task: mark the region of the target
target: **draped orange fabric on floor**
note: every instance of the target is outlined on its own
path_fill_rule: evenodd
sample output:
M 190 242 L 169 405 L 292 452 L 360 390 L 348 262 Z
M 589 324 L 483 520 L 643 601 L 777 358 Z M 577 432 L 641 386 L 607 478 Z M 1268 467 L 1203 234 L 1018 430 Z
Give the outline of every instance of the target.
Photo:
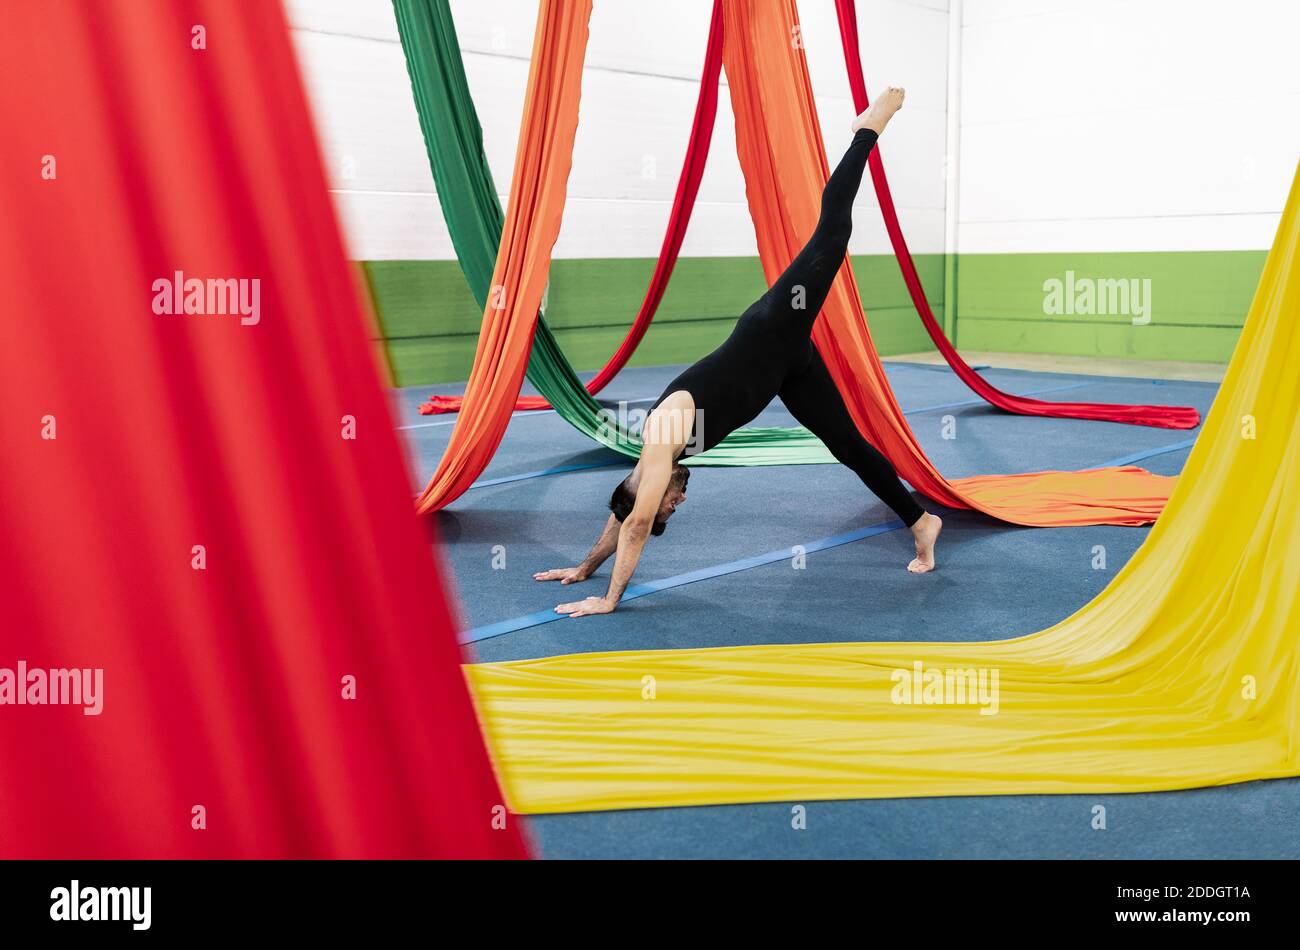
M 1161 513 L 1176 480 L 1131 466 L 946 480 L 926 457 L 895 400 L 870 336 L 854 275 L 846 258 L 812 335 L 858 427 L 912 486 L 936 502 L 954 508 L 972 508 L 1011 523 L 1035 526 L 1150 523 Z M 817 223 L 822 189 L 829 173 L 804 54 L 795 0 L 725 0 L 724 61 L 735 116 L 737 145 L 765 276 L 772 283 L 800 250 Z M 907 122 L 906 109 L 895 122 Z M 842 144 L 850 140 L 846 123 Z
M 505 222 L 475 358 L 452 436 L 438 467 L 416 503 L 421 514 L 438 510 L 459 497 L 485 469 L 502 439 L 522 386 L 553 248 L 561 224 L 577 123 L 582 72 L 592 0 L 541 0 L 530 70 Z

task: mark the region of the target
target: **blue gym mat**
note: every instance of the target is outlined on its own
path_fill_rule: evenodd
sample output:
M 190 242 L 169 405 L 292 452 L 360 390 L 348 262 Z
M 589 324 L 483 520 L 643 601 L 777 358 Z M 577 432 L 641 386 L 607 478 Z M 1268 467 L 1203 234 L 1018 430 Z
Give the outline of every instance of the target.
M 832 465 L 697 470 L 666 534 L 649 542 L 634 580 L 637 596 L 606 616 L 550 621 L 554 604 L 604 592 L 610 563 L 587 583 L 565 587 L 532 581 L 534 571 L 578 564 L 605 523 L 607 497 L 632 463 L 584 438 L 551 411 L 516 413 L 498 453 L 475 487 L 434 518 L 460 603 L 469 660 L 492 661 L 591 651 L 862 640 L 994 640 L 1030 634 L 1065 618 L 1097 594 L 1134 552 L 1148 529 L 1119 527 L 1033 529 L 1007 525 L 970 512 L 931 508 L 946 519 L 935 572 L 921 577 L 906 573 L 911 538 L 848 469 Z M 533 817 L 526 819 L 533 842 L 544 857 L 864 857 L 1167 858 L 1296 857 L 1300 781 L 1282 780 L 1194 791 L 1130 795 L 943 798 L 703 807 Z M 886 363 L 894 391 L 926 453 L 947 477 L 1134 463 L 1162 474 L 1178 474 L 1197 431 L 1015 416 L 992 409 L 945 369 L 915 364 Z M 1079 401 L 1183 404 L 1209 411 L 1215 384 L 988 369 L 982 375 L 1006 391 Z M 415 487 L 430 476 L 449 438 L 454 416 L 419 417 L 417 407 L 431 392 L 456 393 L 463 386 L 397 389 L 394 398 Z M 627 368 L 599 397 L 646 408 L 682 367 Z M 777 401 L 753 425 L 795 424 Z M 793 805 L 807 807 L 806 830 L 792 828 Z M 1095 806 L 1105 808 L 1105 829 L 1096 828 Z M 1105 549 L 1105 569 L 1094 569 L 1098 545 Z

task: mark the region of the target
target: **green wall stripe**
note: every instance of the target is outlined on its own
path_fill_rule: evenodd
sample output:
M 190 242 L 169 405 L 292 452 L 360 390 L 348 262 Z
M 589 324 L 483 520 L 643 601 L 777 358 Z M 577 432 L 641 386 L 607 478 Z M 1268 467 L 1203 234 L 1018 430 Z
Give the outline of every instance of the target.
M 1202 362 L 1224 362 L 1230 354 L 1240 332 L 1239 328 L 1223 327 L 1182 328 L 1151 325 L 1143 327 L 1071 324 L 1063 325 L 994 319 L 968 320 L 958 317 L 959 335 L 962 347 L 977 351 L 1043 353 L 1151 360 L 1172 360 Z
M 956 318 L 958 346 L 973 350 L 1059 354 L 1117 358 L 1225 362 L 1230 356 L 1258 282 L 1267 250 L 1203 251 L 959 255 L 960 275 Z M 1045 313 L 1045 282 L 1052 278 L 1064 284 L 1070 271 L 1077 285 L 1081 279 L 1150 281 L 1149 323 L 1134 326 L 1132 313 Z
M 1151 281 L 1151 325 L 1240 327 L 1258 280 L 1267 252 L 1261 251 L 1028 254 L 961 254 L 958 320 L 975 317 L 1041 322 L 1130 323 L 1128 315 L 1045 314 L 1044 309 L 1044 282 L 1052 278 L 1064 283 L 1068 271 L 1078 279 Z
M 394 383 L 402 386 L 464 380 L 472 364 L 481 316 L 456 261 L 370 261 L 361 263 Z M 654 321 L 629 365 L 690 363 L 725 340 L 740 312 L 767 289 L 757 257 L 680 258 Z M 582 372 L 601 368 L 622 340 L 639 306 L 656 262 L 652 259 L 558 259 L 552 262 L 547 301 L 547 320 L 573 366 Z M 911 312 L 906 289 L 892 255 L 854 257 L 853 268 L 872 318 L 872 332 L 882 353 L 889 354 L 929 348 L 928 337 Z M 917 267 L 936 307 L 942 305 L 943 255 L 918 256 Z
M 955 316 L 957 345 L 974 350 L 1220 362 L 1229 358 L 1268 252 L 1261 251 L 1010 254 L 965 254 L 953 262 L 951 278 L 960 270 Z M 415 385 L 464 380 L 473 361 L 481 315 L 455 261 L 371 261 L 360 264 L 377 316 L 377 334 L 396 385 Z M 691 362 L 724 340 L 738 314 L 767 288 L 755 257 L 680 258 L 656 318 L 630 366 Z M 548 294 L 548 320 L 573 365 L 584 372 L 601 368 L 621 341 L 636 312 L 655 263 L 651 258 L 554 260 Z M 854 256 L 853 263 L 874 340 L 882 356 L 933 348 L 914 312 L 893 255 Z M 1128 314 L 1045 314 L 1043 283 L 1051 277 L 1064 281 L 1068 270 L 1078 278 L 1151 280 L 1151 324 L 1136 327 Z M 945 257 L 938 253 L 915 258 L 933 308 L 944 308 Z

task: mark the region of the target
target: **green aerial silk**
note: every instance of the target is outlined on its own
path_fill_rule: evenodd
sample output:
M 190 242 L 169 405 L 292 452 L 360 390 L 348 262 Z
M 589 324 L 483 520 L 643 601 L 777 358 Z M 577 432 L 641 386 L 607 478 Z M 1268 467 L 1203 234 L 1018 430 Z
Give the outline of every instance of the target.
M 485 309 L 502 230 L 503 214 L 483 149 L 481 129 L 467 83 L 448 0 L 393 0 L 400 37 L 440 204 L 465 278 L 480 307 Z M 632 458 L 640 457 L 641 441 L 620 424 L 614 413 L 591 396 L 560 348 L 541 313 L 539 317 L 526 376 L 565 420 L 594 441 Z M 835 461 L 823 444 L 803 427 L 754 427 L 737 430 L 711 451 L 689 459 L 687 464 L 725 466 L 830 463 Z

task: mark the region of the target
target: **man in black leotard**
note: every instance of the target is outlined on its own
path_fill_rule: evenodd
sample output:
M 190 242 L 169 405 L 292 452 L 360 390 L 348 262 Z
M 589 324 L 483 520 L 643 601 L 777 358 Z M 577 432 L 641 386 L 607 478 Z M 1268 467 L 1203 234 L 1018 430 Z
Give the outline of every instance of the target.
M 820 438 L 837 460 L 852 469 L 913 531 L 917 556 L 907 567 L 917 574 L 934 569 L 933 548 L 941 527 L 940 518 L 924 512 L 898 478 L 889 461 L 860 434 L 811 339 L 812 328 L 844 259 L 852 226 L 851 207 L 875 141 L 903 100 L 903 90 L 893 86 L 853 123 L 854 139 L 824 188 L 819 222 L 808 243 L 771 288 L 741 316 L 726 342 L 672 380 L 652 409 L 642 430 L 643 451 L 636 468 L 613 492 L 606 528 L 581 566 L 537 573 L 536 580 L 558 580 L 565 585 L 587 579 L 611 554 L 618 552 L 608 594 L 558 606 L 556 611 L 574 616 L 611 612 L 626 589 L 648 536 L 662 534 L 669 518 L 685 497 L 689 471 L 679 460 L 708 450 L 755 417 L 778 395 L 796 420 Z

